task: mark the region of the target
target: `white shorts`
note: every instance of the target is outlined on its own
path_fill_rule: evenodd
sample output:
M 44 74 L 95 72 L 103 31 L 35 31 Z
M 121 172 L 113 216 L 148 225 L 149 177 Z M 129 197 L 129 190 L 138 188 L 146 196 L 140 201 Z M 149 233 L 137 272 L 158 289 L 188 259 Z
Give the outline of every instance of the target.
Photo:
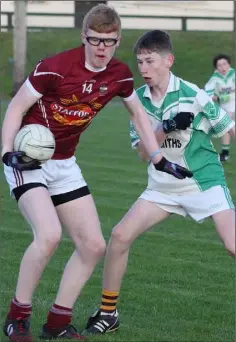
M 70 158 L 63 160 L 49 160 L 43 164 L 41 169 L 29 171 L 25 171 L 21 172 L 16 170 L 11 167 L 4 165 L 4 171 L 6 179 L 9 185 L 10 189 L 11 196 L 15 197 L 12 190 L 20 186 L 25 185 L 31 183 L 38 183 L 42 184 L 47 187 L 50 194 L 52 196 L 58 195 L 70 192 L 81 188 L 87 186 L 80 169 L 76 162 L 76 158 L 74 156 Z
M 178 214 L 184 216 L 191 216 L 195 221 L 200 222 L 214 214 L 221 211 L 228 209 L 234 209 L 234 205 L 231 198 L 229 190 L 227 187 L 218 185 L 220 186 L 215 186 L 205 191 L 197 193 L 184 195 L 166 194 L 159 192 L 155 190 L 146 189 L 139 198 L 155 203 L 161 208 L 166 211 L 170 213 Z

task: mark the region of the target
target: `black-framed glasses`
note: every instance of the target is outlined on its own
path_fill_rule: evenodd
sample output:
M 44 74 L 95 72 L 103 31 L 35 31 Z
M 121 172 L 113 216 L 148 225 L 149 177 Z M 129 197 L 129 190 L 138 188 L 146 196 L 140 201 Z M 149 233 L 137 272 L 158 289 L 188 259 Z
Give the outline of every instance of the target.
M 118 41 L 118 39 L 114 38 L 101 38 L 89 36 L 86 36 L 86 41 L 87 39 L 88 43 L 94 46 L 99 46 L 102 41 L 106 47 L 110 47 L 115 45 Z

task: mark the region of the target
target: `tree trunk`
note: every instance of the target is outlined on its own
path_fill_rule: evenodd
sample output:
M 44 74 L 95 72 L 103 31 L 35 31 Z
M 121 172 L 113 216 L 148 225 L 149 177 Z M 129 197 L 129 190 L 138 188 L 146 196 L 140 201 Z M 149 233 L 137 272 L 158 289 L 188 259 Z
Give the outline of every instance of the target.
M 81 28 L 82 26 L 83 19 L 84 17 L 90 9 L 98 4 L 102 3 L 106 4 L 108 2 L 106 1 L 74 1 L 75 17 L 74 26 L 77 28 Z
M 13 74 L 13 95 L 18 91 L 25 79 L 26 52 L 27 48 L 27 25 L 26 18 L 27 6 L 27 2 L 23 0 L 14 1 L 15 23 L 13 33 L 13 53 L 14 57 Z

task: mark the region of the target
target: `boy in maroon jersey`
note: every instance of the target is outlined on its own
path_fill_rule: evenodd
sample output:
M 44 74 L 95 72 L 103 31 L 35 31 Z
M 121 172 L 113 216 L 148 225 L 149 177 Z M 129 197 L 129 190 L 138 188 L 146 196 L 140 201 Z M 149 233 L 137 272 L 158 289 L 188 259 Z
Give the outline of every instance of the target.
M 66 227 L 75 246 L 75 250 L 65 268 L 56 299 L 49 312 L 40 336 L 41 339 L 54 339 L 61 338 L 78 340 L 83 339 L 71 324 L 73 306 L 83 287 L 92 273 L 97 263 L 104 254 L 106 245 L 102 234 L 96 208 L 88 187 L 76 162 L 74 152 L 81 134 L 90 124 L 99 111 L 115 96 L 120 96 L 131 115 L 131 118 L 152 162 L 157 170 L 169 173 L 180 179 L 193 176 L 190 171 L 166 160 L 161 154 L 149 120 L 134 90 L 132 74 L 127 65 L 112 57 L 120 41 L 121 27 L 120 18 L 114 10 L 105 5 L 98 5 L 89 12 L 83 21 L 82 38 L 83 46 L 70 50 L 40 61 L 8 106 L 2 130 L 2 157 L 5 175 L 12 195 L 18 201 L 19 209 L 32 228 L 34 239 L 26 251 L 21 262 L 15 297 L 13 298 L 4 326 L 4 332 L 10 341 L 31 342 L 30 321 L 32 297 L 44 270 L 54 252 L 61 238 L 62 225 Z M 40 124 L 49 128 L 55 136 L 56 148 L 53 158 L 42 165 L 36 160 L 25 162 L 22 157 L 24 154 L 20 152 L 13 152 L 13 141 L 20 127 L 33 123 Z M 191 124 L 188 115 L 184 123 L 179 121 L 178 114 L 169 124 L 174 129 L 183 129 Z M 165 135 L 161 128 L 157 135 L 160 141 Z

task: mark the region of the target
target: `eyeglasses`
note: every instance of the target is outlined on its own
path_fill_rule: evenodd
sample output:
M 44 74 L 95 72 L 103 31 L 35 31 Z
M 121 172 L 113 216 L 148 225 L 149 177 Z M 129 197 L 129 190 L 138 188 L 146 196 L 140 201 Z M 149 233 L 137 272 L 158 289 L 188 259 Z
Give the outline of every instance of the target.
M 86 36 L 86 41 L 87 39 L 88 43 L 94 46 L 99 46 L 102 41 L 106 47 L 110 47 L 115 45 L 118 41 L 118 39 L 112 38 L 100 38 L 96 37 Z

